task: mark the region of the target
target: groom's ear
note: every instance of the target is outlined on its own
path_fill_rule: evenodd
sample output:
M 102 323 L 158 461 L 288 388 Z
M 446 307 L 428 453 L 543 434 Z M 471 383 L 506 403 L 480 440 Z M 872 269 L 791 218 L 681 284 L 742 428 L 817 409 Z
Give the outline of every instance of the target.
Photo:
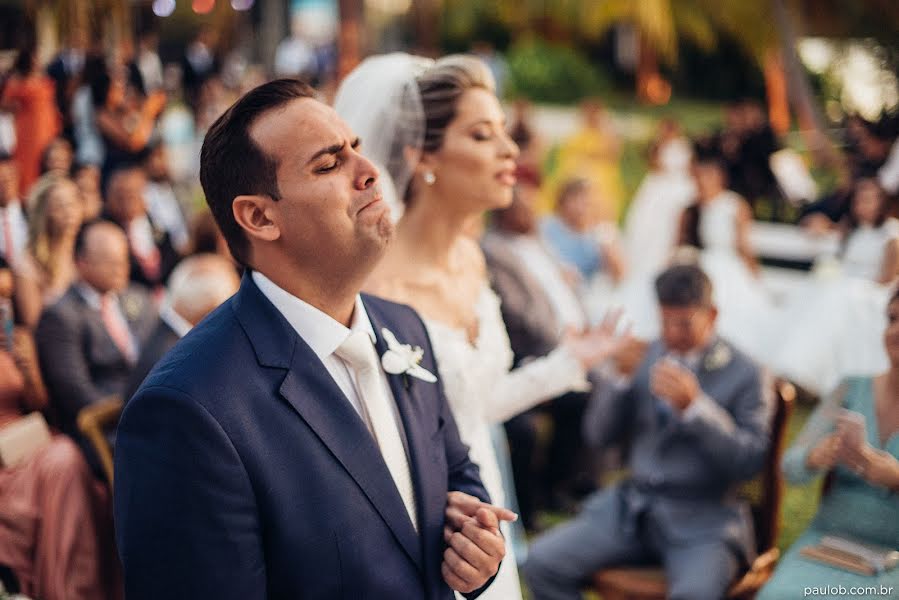
M 232 205 L 232 211 L 235 220 L 249 238 L 269 242 L 279 239 L 281 234 L 280 229 L 274 217 L 274 201 L 269 197 L 261 195 L 242 195 L 234 198 Z

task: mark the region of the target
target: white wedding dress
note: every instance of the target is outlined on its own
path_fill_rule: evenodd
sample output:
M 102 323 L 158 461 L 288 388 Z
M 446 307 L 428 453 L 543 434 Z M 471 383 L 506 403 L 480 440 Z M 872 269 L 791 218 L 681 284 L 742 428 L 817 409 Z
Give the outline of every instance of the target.
M 696 187 L 689 171 L 692 154 L 688 141 L 677 137 L 665 143 L 659 151 L 658 158 L 659 167 L 645 176 L 635 194 L 628 211 L 624 226 L 624 246 L 629 270 L 633 278 L 653 278 L 667 265 L 677 241 L 678 226 L 682 212 L 696 198 Z
M 472 344 L 465 331 L 431 319 L 425 319 L 447 399 L 455 418 L 462 441 L 470 447 L 470 458 L 480 466 L 480 475 L 494 504 L 506 506 L 507 493 L 504 489 L 498 461 L 491 440 L 491 426 L 504 421 L 538 404 L 572 390 L 587 390 L 589 386 L 581 364 L 565 350 L 559 349 L 512 371 L 513 353 L 501 315 L 499 298 L 486 284 L 477 300 L 478 335 Z M 507 553 L 495 581 L 479 599 L 485 600 L 521 600 L 521 594 L 515 558 L 511 545 L 507 543 Z M 504 534 L 510 539 L 508 528 L 503 526 Z
M 733 191 L 724 191 L 701 209 L 699 236 L 703 246 L 700 256 L 700 265 L 712 281 L 715 302 L 719 312 L 717 327 L 722 336 L 760 363 L 771 367 L 769 350 L 771 342 L 771 335 L 779 314 L 775 304 L 759 278 L 752 273 L 737 250 L 738 220 L 740 210 L 745 201 Z
M 890 367 L 881 337 L 887 325 L 886 308 L 895 286 L 877 283 L 887 243 L 899 237 L 899 220 L 889 219 L 878 227 L 860 227 L 848 236 L 840 257 L 822 260 L 806 285 L 788 300 L 781 317 L 781 343 L 772 348 L 772 359 L 780 374 L 816 393 L 828 394 L 847 376 L 874 376 Z

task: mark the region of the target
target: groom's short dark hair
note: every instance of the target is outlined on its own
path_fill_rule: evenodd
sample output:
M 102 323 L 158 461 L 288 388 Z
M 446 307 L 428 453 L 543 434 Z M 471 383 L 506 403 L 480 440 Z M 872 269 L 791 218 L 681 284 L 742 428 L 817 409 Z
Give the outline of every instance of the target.
M 232 205 L 234 198 L 241 195 L 265 195 L 279 201 L 281 196 L 277 183 L 277 160 L 257 145 L 248 132 L 258 118 L 265 113 L 283 106 L 293 100 L 315 96 L 315 91 L 306 83 L 293 79 L 278 79 L 261 85 L 247 92 L 216 120 L 206 134 L 201 151 L 200 168 L 200 180 L 207 202 L 235 260 L 243 266 L 248 266 L 248 240 L 233 216 Z
M 706 308 L 713 307 L 713 292 L 711 280 L 705 272 L 697 266 L 692 264 L 681 264 L 672 266 L 666 269 L 656 278 L 655 285 L 658 301 L 661 306 L 681 308 L 695 306 Z

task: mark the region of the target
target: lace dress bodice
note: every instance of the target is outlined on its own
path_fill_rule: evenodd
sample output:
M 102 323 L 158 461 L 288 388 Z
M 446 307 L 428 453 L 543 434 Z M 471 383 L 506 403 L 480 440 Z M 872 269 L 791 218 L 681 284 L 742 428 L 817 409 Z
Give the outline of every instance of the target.
M 480 466 L 482 478 L 494 503 L 504 504 L 506 495 L 503 489 L 496 458 L 491 444 L 490 425 L 502 422 L 540 403 L 569 391 L 590 389 L 583 369 L 578 361 L 562 348 L 512 371 L 513 353 L 501 315 L 499 297 L 485 284 L 479 296 L 476 307 L 478 326 L 477 338 L 472 344 L 464 330 L 425 318 L 447 399 L 455 417 L 462 440 L 470 446 L 470 457 Z

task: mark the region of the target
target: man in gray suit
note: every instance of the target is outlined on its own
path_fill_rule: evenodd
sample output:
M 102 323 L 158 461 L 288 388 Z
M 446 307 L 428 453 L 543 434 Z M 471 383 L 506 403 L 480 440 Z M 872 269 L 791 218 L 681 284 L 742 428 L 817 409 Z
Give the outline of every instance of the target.
M 148 335 L 156 317 L 156 310 L 149 295 L 142 287 L 129 285 L 128 243 L 124 232 L 115 224 L 105 221 L 94 221 L 84 225 L 76 237 L 75 256 L 79 278 L 57 303 L 47 308 L 42 314 L 35 336 L 43 376 L 61 429 L 80 442 L 92 467 L 100 466 L 89 447 L 77 431 L 77 417 L 80 410 L 109 396 L 122 394 L 139 353 L 140 344 Z
M 679 600 L 711 600 L 723 597 L 731 581 L 754 559 L 755 545 L 748 505 L 735 498 L 735 486 L 759 473 L 769 446 L 769 427 L 772 404 L 765 376 L 751 360 L 715 334 L 716 309 L 713 304 L 711 281 L 698 267 L 678 264 L 662 273 L 655 282 L 662 315 L 662 339 L 650 345 L 642 361 L 619 357 L 616 373 L 609 374 L 585 415 L 584 432 L 590 444 L 603 447 L 631 436 L 630 479 L 589 498 L 580 516 L 544 535 L 533 544 L 524 573 L 536 600 L 579 599 L 581 587 L 597 569 L 618 565 L 660 560 L 669 582 L 669 598 Z

